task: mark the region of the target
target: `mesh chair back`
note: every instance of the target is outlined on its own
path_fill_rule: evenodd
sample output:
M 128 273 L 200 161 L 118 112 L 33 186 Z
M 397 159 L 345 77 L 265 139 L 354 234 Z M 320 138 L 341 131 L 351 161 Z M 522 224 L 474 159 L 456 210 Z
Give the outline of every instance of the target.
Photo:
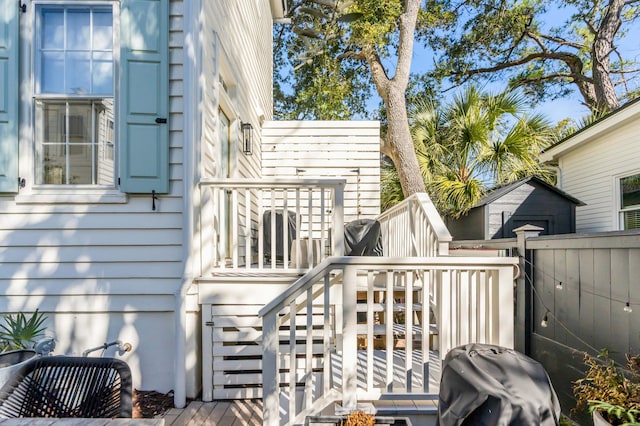
M 132 414 L 132 383 L 130 369 L 124 361 L 113 358 L 99 358 L 56 356 L 47 356 L 32 360 L 22 367 L 0 390 L 0 418 L 29 417 L 82 418 L 108 418 L 121 417 L 130 418 Z

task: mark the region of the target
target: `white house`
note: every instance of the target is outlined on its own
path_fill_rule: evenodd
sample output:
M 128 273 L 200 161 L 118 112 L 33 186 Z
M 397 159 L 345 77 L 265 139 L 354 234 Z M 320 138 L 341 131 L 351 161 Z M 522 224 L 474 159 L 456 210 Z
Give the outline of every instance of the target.
M 284 11 L 282 1 L 71 0 L 67 1 L 26 0 L 3 2 L 0 14 L 0 263 L 1 313 L 39 310 L 49 315 L 49 331 L 57 338 L 57 353 L 77 353 L 113 338 L 132 343 L 134 351 L 124 357 L 134 371 L 134 386 L 139 389 L 175 390 L 178 398 L 195 397 L 200 390 L 199 311 L 194 291 L 187 291 L 198 265 L 192 262 L 196 183 L 201 177 L 260 176 L 260 128 L 272 113 L 272 24 Z M 241 153 L 240 123 L 251 123 L 256 141 L 252 157 Z
M 561 189 L 584 202 L 585 206 L 578 206 L 576 210 L 576 232 L 581 233 L 611 231 L 640 228 L 640 146 L 639 142 L 640 122 L 640 98 L 630 102 L 560 142 L 546 149 L 540 156 L 540 161 L 558 166 L 558 185 Z
M 135 389 L 166 391 L 174 389 L 176 406 L 184 406 L 187 397 L 218 398 L 265 397 L 265 423 L 290 422 L 340 399 L 346 407 L 354 407 L 358 399 L 393 392 L 413 392 L 433 399 L 439 369 L 430 367 L 432 358 L 444 357 L 448 348 L 473 341 L 513 346 L 513 294 L 514 258 L 447 258 L 450 235 L 426 194 L 416 194 L 380 216 L 379 183 L 379 122 L 272 122 L 272 25 L 285 14 L 285 0 L 11 0 L 0 9 L 0 290 L 0 313 L 41 311 L 48 315 L 48 332 L 57 338 L 57 353 L 77 353 L 115 339 L 132 344 L 133 351 L 119 355 L 132 367 Z M 352 220 L 378 218 L 385 257 L 344 257 L 344 224 Z M 386 348 L 386 366 L 374 373 L 374 338 Z M 356 359 L 365 360 L 368 384 L 359 389 Z M 289 381 L 287 419 L 279 417 L 285 381 Z M 367 355 L 361 359 L 362 342 L 366 342 Z M 359 324 L 360 312 L 366 316 L 368 324 Z
M 272 22 L 284 16 L 284 1 L 67 0 L 4 1 L 0 14 L 0 284 L 0 313 L 41 311 L 47 314 L 49 330 L 57 339 L 57 353 L 76 353 L 114 339 L 132 343 L 134 350 L 122 356 L 133 369 L 135 389 L 176 390 L 176 402 L 199 395 L 201 387 L 201 325 L 196 278 L 203 274 L 200 221 L 203 204 L 199 184 L 203 179 L 263 178 L 261 130 L 269 126 L 271 153 L 281 149 L 286 138 L 297 145 L 315 135 L 312 157 L 282 154 L 265 167 L 265 178 L 277 178 L 282 165 L 296 163 L 301 178 L 342 177 L 347 181 L 346 219 L 379 214 L 379 123 L 317 123 L 312 130 L 286 125 L 269 124 L 272 117 Z M 230 226 L 230 202 L 224 201 L 213 215 Z M 207 241 L 215 250 L 232 243 L 233 238 L 219 231 L 217 241 Z M 334 164 L 318 163 L 320 152 L 332 152 Z M 359 148 L 368 153 L 365 159 L 353 158 Z M 335 155 L 342 155 L 341 164 L 335 163 Z

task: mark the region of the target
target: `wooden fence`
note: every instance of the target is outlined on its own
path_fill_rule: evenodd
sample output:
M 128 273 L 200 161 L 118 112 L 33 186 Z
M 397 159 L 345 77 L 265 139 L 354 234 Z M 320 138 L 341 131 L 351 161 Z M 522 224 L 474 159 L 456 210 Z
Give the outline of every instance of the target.
M 582 376 L 584 351 L 594 355 L 604 348 L 608 349 L 618 361 L 623 362 L 625 353 L 640 354 L 640 231 L 623 231 L 593 234 L 573 234 L 525 237 L 531 230 L 519 233 L 519 241 L 510 240 L 514 246 L 520 246 L 516 253 L 525 253 L 520 262 L 522 271 L 517 290 L 516 338 L 517 348 L 541 362 L 549 373 L 562 405 L 563 412 L 567 413 L 575 406 L 570 383 Z M 499 240 L 455 242 L 451 243 L 452 252 L 463 248 L 468 256 L 469 249 L 504 249 L 504 243 Z

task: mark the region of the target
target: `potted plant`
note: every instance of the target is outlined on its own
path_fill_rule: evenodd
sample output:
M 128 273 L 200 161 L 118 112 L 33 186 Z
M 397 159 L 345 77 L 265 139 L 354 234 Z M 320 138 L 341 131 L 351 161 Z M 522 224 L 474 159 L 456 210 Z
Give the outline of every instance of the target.
M 22 312 L 18 312 L 15 316 L 11 314 L 7 314 L 3 315 L 4 323 L 0 325 L 0 352 L 16 350 L 31 349 L 35 344 L 38 338 L 43 337 L 46 327 L 44 324 L 47 319 L 46 315 L 36 310 L 32 315 L 28 317 Z
M 15 315 L 9 314 L 3 315 L 4 323 L 0 324 L 0 387 L 24 364 L 37 355 L 37 351 L 33 349 L 36 340 L 44 335 L 45 328 L 44 324 L 47 318 L 44 314 L 36 310 L 31 316 L 27 318 L 24 313 L 20 312 Z
M 597 357 L 586 354 L 584 361 L 587 367 L 587 371 L 585 377 L 574 382 L 573 391 L 576 397 L 578 410 L 587 406 L 594 419 L 594 425 L 640 425 L 640 355 L 636 356 L 626 355 L 627 363 L 626 368 L 620 365 L 609 356 L 608 350 L 604 349 Z

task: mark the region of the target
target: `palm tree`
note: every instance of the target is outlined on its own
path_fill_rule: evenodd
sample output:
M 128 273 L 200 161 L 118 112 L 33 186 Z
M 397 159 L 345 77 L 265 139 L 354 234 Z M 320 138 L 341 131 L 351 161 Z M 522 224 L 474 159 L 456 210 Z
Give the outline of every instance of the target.
M 530 175 L 537 175 L 548 180 L 551 178 L 550 172 L 542 168 L 537 159 L 538 153 L 547 146 L 552 135 L 551 125 L 541 114 L 527 115 L 525 98 L 518 92 L 509 91 L 498 94 L 483 93 L 473 86 L 469 87 L 455 97 L 450 104 L 438 108 L 431 100 L 418 101 L 410 108 L 409 113 L 412 135 L 421 171 L 430 195 L 441 214 L 456 217 L 464 214 L 479 201 L 489 188 L 502 185 Z M 383 173 L 387 182 L 383 181 L 383 189 L 391 188 L 393 172 L 386 169 Z M 383 196 L 383 203 L 389 205 L 395 200 Z

